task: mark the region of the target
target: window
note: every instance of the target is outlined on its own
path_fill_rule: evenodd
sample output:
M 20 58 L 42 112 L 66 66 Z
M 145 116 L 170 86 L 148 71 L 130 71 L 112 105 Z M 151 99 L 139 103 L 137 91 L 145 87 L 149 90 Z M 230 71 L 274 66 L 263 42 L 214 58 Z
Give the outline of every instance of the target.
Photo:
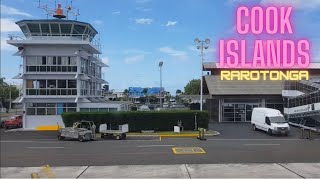
M 66 88 L 66 80 L 58 80 L 58 88 Z
M 76 88 L 77 87 L 76 84 L 76 80 L 68 80 L 68 88 Z
M 46 56 L 42 56 L 42 65 L 46 65 Z
M 269 117 L 267 117 L 265 118 L 265 122 L 267 125 L 271 125 L 271 123 Z
M 27 108 L 27 115 L 36 115 L 36 108 Z
M 26 65 L 37 65 L 37 56 L 28 56 L 27 59 Z
M 39 88 L 37 87 L 42 88 L 46 88 L 46 80 L 38 80 L 38 84 L 40 84 L 36 87 Z
M 56 88 L 56 80 L 48 80 L 47 88 Z

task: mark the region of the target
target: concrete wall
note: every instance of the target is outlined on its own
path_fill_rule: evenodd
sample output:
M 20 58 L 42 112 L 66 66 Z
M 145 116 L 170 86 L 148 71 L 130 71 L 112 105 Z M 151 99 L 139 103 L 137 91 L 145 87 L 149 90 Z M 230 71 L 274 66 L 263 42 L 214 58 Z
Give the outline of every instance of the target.
M 26 115 L 25 118 L 26 118 L 25 123 L 26 121 L 25 128 L 28 129 L 35 129 L 39 126 L 56 126 L 58 125 L 64 127 L 64 122 L 63 124 L 62 117 L 60 115 L 52 116 L 54 115 L 46 116 L 42 116 Z

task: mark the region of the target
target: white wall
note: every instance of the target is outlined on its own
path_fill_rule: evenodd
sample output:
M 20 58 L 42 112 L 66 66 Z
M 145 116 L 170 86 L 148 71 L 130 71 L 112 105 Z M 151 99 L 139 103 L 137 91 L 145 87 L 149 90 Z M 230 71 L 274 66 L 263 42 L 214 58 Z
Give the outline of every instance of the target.
M 65 127 L 63 121 L 62 122 L 62 117 L 60 115 L 52 116 L 53 115 L 47 116 L 42 116 L 26 115 L 26 127 L 24 128 L 29 129 L 34 129 L 38 126 L 43 126 L 58 125 L 64 127 Z

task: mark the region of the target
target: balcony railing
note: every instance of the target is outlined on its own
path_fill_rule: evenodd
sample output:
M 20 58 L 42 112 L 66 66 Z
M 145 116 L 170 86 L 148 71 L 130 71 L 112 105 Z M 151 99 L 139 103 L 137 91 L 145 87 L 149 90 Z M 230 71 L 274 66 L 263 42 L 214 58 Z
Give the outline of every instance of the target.
M 26 89 L 26 93 L 27 95 L 44 96 L 60 96 L 73 95 L 77 95 L 77 89 L 69 88 L 71 89 L 65 89 L 67 88 L 61 89 L 34 89 L 28 88 Z
M 87 34 L 29 34 L 26 36 L 23 34 L 9 34 L 9 40 L 46 40 L 44 41 L 53 40 L 59 40 L 84 41 L 89 42 L 98 49 L 101 50 L 101 46 L 100 41 Z

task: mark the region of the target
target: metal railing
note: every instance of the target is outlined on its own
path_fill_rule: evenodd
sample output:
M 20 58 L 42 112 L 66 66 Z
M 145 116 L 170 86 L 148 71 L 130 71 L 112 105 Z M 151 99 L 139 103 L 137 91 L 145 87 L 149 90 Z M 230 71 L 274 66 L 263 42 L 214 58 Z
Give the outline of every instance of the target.
M 101 50 L 101 45 L 99 40 L 87 34 L 44 34 L 36 33 L 33 33 L 29 34 L 25 34 L 27 35 L 21 34 L 8 34 L 9 40 L 62 40 L 81 41 L 85 41 L 89 42 L 98 49 Z

